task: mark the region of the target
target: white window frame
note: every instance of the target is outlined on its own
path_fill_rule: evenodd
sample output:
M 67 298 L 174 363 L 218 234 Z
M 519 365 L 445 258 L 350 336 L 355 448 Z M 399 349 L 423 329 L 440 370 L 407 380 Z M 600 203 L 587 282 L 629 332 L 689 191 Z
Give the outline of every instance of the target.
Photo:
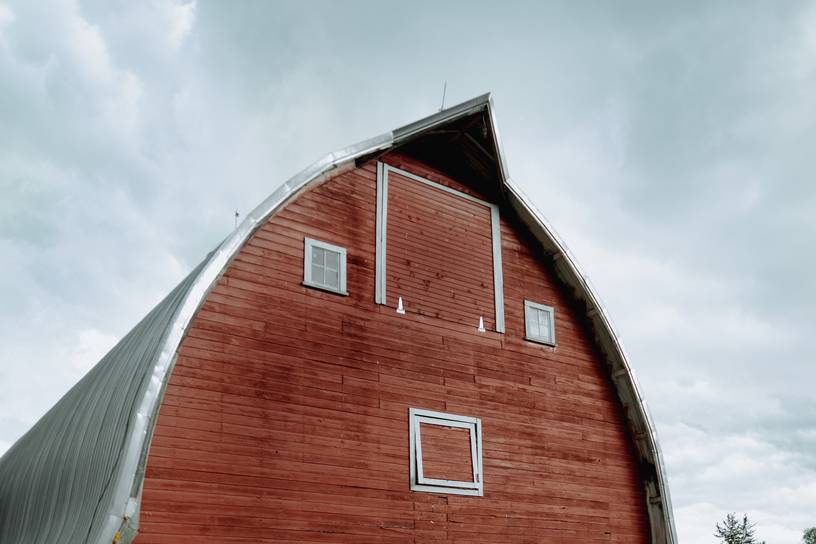
M 488 208 L 491 216 L 491 224 L 495 315 L 495 331 L 501 333 L 505 332 L 501 235 L 499 209 L 497 205 L 419 176 L 407 171 L 378 161 L 377 166 L 376 239 L 375 303 L 386 305 L 386 273 L 388 190 L 388 176 L 390 171 L 409 179 L 479 204 Z
M 556 346 L 555 325 L 555 309 L 550 306 L 526 300 L 524 302 L 524 315 L 525 337 L 526 340 L 551 346 Z M 531 311 L 543 311 L 550 314 L 550 340 L 540 336 L 534 336 L 529 333 L 529 326 L 531 319 Z
M 347 291 L 346 276 L 346 248 L 307 237 L 304 237 L 304 268 L 303 285 L 314 288 L 346 296 L 348 295 Z M 313 248 L 318 248 L 339 254 L 338 277 L 339 288 L 327 284 L 314 281 L 311 276 L 311 260 Z
M 471 417 L 414 408 L 409 408 L 410 456 L 410 487 L 412 491 L 475 496 L 483 496 L 484 485 L 483 478 L 482 449 L 482 427 L 480 419 Z M 471 464 L 473 471 L 473 477 L 471 481 L 462 481 L 428 478 L 424 476 L 422 453 L 421 424 L 468 429 L 469 433 L 471 449 Z

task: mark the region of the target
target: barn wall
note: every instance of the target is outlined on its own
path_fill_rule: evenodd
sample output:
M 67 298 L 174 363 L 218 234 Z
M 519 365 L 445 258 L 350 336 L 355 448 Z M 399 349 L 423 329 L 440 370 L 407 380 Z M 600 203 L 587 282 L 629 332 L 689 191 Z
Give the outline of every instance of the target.
M 502 217 L 506 334 L 479 333 L 469 319 L 441 319 L 410 312 L 404 316 L 374 303 L 376 166 L 370 162 L 309 190 L 264 225 L 240 252 L 194 319 L 182 347 L 160 411 L 145 476 L 138 544 L 231 542 L 350 543 L 456 542 L 647 543 L 649 534 L 644 499 L 621 410 L 576 309 L 528 244 L 526 235 Z M 409 491 L 408 407 L 431 409 L 482 418 L 484 443 L 484 497 L 447 496 Z M 348 298 L 301 286 L 304 235 L 342 246 L 348 249 Z M 523 300 L 527 298 L 556 307 L 556 348 L 523 341 Z M 467 189 L 407 158 L 394 155 L 385 161 L 453 187 Z

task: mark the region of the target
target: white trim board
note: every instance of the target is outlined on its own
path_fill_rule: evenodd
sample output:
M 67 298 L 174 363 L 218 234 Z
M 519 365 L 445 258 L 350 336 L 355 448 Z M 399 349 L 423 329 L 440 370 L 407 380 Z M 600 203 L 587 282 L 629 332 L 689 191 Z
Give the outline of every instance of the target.
M 479 204 L 488 208 L 491 215 L 491 225 L 495 319 L 495 331 L 505 333 L 501 236 L 499 206 L 396 167 L 377 161 L 376 262 L 375 303 L 385 305 L 387 302 L 386 265 L 387 253 L 388 173 L 393 172 L 404 177 Z

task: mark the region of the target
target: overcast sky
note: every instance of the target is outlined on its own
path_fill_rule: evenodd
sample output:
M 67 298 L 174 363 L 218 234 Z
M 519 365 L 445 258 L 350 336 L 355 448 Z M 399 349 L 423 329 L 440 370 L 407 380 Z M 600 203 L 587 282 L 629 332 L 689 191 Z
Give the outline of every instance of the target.
M 233 228 L 233 210 L 248 212 L 282 182 L 323 154 L 433 113 L 440 107 L 442 82 L 448 81 L 447 105 L 493 91 L 511 175 L 533 198 L 586 268 L 622 335 L 657 423 L 667 464 L 681 543 L 712 543 L 714 522 L 730 511 L 747 512 L 768 544 L 798 544 L 803 527 L 816 525 L 816 274 L 816 5 L 812 2 L 541 2 L 519 3 L 363 2 L 231 3 L 0 1 L 0 398 L 0 450 L 1 454 Z

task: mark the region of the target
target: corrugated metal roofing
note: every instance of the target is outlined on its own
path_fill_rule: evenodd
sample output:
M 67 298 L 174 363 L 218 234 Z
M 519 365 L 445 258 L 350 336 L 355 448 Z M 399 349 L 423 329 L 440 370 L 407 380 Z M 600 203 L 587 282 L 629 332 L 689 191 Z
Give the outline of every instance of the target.
M 110 543 L 120 530 L 123 544 L 131 541 L 138 527 L 138 509 L 144 466 L 161 394 L 172 370 L 173 361 L 186 329 L 209 291 L 244 244 L 266 220 L 313 183 L 317 183 L 341 169 L 354 168 L 355 161 L 407 143 L 444 125 L 470 115 L 482 115 L 490 128 L 500 186 L 505 197 L 554 261 L 558 275 L 587 307 L 597 343 L 606 360 L 641 461 L 653 544 L 677 544 L 670 497 L 657 436 L 622 344 L 600 300 L 566 246 L 509 176 L 490 95 L 485 94 L 410 124 L 323 157 L 283 184 L 246 217 L 240 226 L 0 460 L 0 544 L 60 542 Z
M 161 349 L 165 335 L 187 293 L 207 261 L 205 260 L 163 300 L 51 409 L 0 459 L 0 541 L 4 544 L 39 544 L 95 542 L 100 538 L 119 469 L 136 410 L 147 389 L 153 367 Z

